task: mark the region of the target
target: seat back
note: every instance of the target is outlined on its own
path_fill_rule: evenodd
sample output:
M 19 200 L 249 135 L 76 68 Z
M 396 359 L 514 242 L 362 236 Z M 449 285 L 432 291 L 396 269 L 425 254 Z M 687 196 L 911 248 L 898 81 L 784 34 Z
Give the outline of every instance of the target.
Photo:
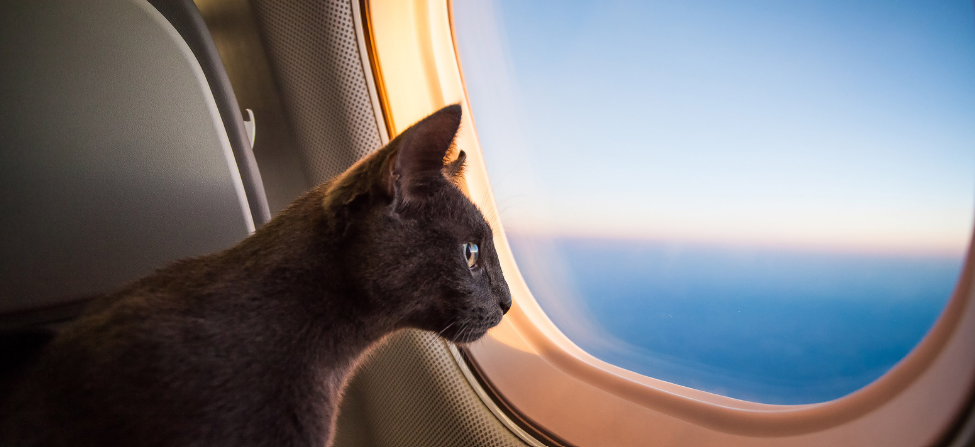
M 214 252 L 230 246 L 254 231 L 254 219 L 235 156 L 203 69 L 182 37 L 164 17 L 145 0 L 49 0 L 42 2 L 15 0 L 0 3 L 0 154 L 0 313 L 11 314 L 64 304 L 105 291 L 149 273 L 175 259 Z

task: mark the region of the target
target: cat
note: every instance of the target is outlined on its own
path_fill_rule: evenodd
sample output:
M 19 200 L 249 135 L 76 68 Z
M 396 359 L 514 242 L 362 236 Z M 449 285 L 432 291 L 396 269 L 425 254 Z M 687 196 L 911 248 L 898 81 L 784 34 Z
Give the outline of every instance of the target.
M 0 444 L 7 446 L 330 446 L 338 404 L 346 378 L 362 354 L 386 335 L 401 328 L 422 328 L 457 343 L 473 342 L 498 323 L 512 302 L 492 241 L 492 231 L 479 210 L 459 189 L 466 157 L 463 151 L 447 163 L 462 114 L 460 106 L 450 105 L 421 120 L 385 146 L 336 177 L 311 190 L 238 245 L 213 255 L 180 260 L 93 302 L 80 319 L 63 329 L 43 350 L 14 393 L 0 431 Z

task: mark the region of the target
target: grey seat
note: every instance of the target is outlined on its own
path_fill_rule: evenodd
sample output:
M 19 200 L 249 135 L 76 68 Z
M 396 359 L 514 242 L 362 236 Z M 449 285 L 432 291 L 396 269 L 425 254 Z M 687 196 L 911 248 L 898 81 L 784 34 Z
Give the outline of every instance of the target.
M 0 4 L 0 274 L 0 328 L 9 328 L 72 315 L 44 310 L 70 308 L 72 304 L 146 274 L 178 258 L 217 251 L 238 242 L 268 218 L 263 189 L 249 146 L 242 147 L 240 116 L 235 104 L 218 109 L 212 92 L 219 92 L 226 103 L 229 84 L 212 90 L 197 57 L 170 22 L 145 0 L 49 0 L 42 2 L 14 0 Z M 209 61 L 210 78 L 215 79 L 223 72 L 218 59 Z M 196 11 L 183 8 L 183 15 Z

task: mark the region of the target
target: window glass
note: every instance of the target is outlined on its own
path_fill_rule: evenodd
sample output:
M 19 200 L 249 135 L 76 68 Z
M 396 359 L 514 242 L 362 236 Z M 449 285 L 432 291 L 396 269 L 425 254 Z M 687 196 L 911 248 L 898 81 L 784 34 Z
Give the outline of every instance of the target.
M 971 233 L 975 171 L 975 12 L 971 1 L 919 2 L 861 1 L 570 1 L 472 0 L 452 3 L 455 32 L 470 102 L 503 223 L 521 271 L 542 308 L 571 340 L 596 357 L 643 374 L 714 393 L 760 402 L 792 404 L 820 402 L 844 396 L 876 379 L 907 354 L 930 328 L 954 289 Z

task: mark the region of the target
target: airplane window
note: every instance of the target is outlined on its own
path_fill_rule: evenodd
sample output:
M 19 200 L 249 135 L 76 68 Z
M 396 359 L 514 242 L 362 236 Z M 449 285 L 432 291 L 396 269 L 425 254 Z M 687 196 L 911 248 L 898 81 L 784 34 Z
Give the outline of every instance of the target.
M 851 393 L 881 376 L 910 351 L 930 328 L 953 291 L 970 238 L 975 200 L 975 15 L 971 1 L 929 2 L 832 1 L 802 2 L 693 0 L 684 2 L 479 0 L 452 3 L 455 35 L 471 108 L 506 234 L 532 293 L 556 325 L 575 343 L 598 358 L 649 376 L 731 397 L 767 403 L 798 404 L 827 401 Z

